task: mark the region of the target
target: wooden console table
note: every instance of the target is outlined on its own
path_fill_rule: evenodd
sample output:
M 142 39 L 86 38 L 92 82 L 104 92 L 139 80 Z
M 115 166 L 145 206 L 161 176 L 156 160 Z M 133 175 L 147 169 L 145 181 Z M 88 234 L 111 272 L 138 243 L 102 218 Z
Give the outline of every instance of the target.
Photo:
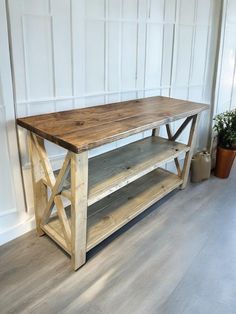
M 182 189 L 186 186 L 195 139 L 199 113 L 209 106 L 164 97 L 153 97 L 119 103 L 41 115 L 23 118 L 17 120 L 18 125 L 29 130 L 29 151 L 32 168 L 35 214 L 38 235 L 46 234 L 72 256 L 73 268 L 76 270 L 86 262 L 86 252 L 95 246 L 167 194 L 178 187 Z M 146 130 L 152 130 L 152 136 L 95 157 L 88 160 L 88 150 Z M 66 149 L 67 153 L 63 164 L 60 170 L 53 171 L 51 164 L 44 146 L 45 139 L 50 141 Z M 178 137 L 189 123 L 191 123 L 189 139 L 186 145 L 176 142 Z M 159 167 L 174 159 L 178 175 L 167 171 Z M 174 135 L 171 130 L 170 122 L 183 118 L 187 118 Z M 168 139 L 158 137 L 158 128 L 162 125 L 166 125 Z M 177 157 L 185 153 L 184 165 L 182 169 Z M 65 208 L 63 198 L 69 200 L 70 206 Z M 48 188 L 50 192 L 48 197 Z

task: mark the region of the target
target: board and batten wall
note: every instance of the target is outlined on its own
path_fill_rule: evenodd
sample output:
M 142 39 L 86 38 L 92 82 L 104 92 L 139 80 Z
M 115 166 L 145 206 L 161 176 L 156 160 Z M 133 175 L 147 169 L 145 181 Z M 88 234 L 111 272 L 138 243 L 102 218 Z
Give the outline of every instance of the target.
M 15 116 L 13 96 L 9 49 L 7 26 L 7 20 L 6 9 L 4 0 L 0 0 L 0 245 L 33 228 L 33 220 L 25 212 L 25 205 L 23 188 L 21 172 L 19 160 L 19 155 L 15 124 Z
M 8 0 L 9 31 L 11 42 L 11 50 L 16 116 L 19 117 L 83 107 L 159 95 L 191 100 L 211 104 L 212 87 L 213 83 L 220 0 L 36 0 Z M 30 174 L 30 166 L 27 155 L 26 134 L 22 129 L 18 128 L 22 166 L 28 209 L 28 215 L 33 216 L 33 207 Z M 209 126 L 209 113 L 203 113 L 199 129 L 199 137 L 197 149 L 206 148 Z M 146 132 L 127 138 L 92 151 L 90 156 L 115 148 L 148 135 Z M 64 151 L 54 145 L 47 143 L 51 159 L 55 167 L 60 163 Z M 176 122 L 174 126 L 176 129 L 181 122 Z
M 228 110 L 236 109 L 236 0 L 225 0 L 224 3 L 222 13 L 222 23 L 220 41 L 220 46 L 218 68 L 216 89 L 215 92 L 215 99 L 214 114 L 218 114 Z

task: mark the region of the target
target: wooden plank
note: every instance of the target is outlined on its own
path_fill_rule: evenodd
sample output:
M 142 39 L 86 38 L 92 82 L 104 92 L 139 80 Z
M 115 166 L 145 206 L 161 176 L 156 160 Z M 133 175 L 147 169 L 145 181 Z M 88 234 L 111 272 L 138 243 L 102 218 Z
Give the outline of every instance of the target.
M 181 189 L 185 189 L 186 186 L 188 181 L 189 173 L 192 157 L 194 152 L 197 134 L 197 132 L 196 132 L 199 121 L 199 115 L 195 115 L 193 118 L 188 142 L 188 146 L 190 146 L 190 150 L 186 153 L 182 174 L 183 183 L 181 187 Z
M 174 158 L 175 165 L 179 176 L 183 175 L 182 174 L 182 172 L 178 158 L 177 156 L 176 158 Z M 166 124 L 166 129 L 169 140 L 173 139 L 172 138 L 172 133 L 171 128 L 169 124 Z
M 54 205 L 54 202 L 55 196 L 61 192 L 63 188 L 64 182 L 68 175 L 69 171 L 69 166 L 71 155 L 71 154 L 69 151 L 66 156 L 62 167 L 59 172 L 54 185 L 51 191 L 51 194 L 49 199 L 47 203 L 44 211 L 42 215 L 41 224 L 45 224 L 50 216 Z
M 21 118 L 17 120 L 17 124 L 33 132 L 42 137 L 76 153 L 96 147 L 146 130 L 158 128 L 159 126 L 170 122 L 179 119 L 194 115 L 204 110 L 208 109 L 208 105 L 199 104 L 182 100 L 173 99 L 165 97 L 159 96 L 150 98 L 138 99 L 120 103 L 73 110 L 41 115 L 31 117 Z
M 66 241 L 65 240 L 62 235 L 62 232 L 61 225 L 58 220 L 59 219 L 55 219 L 55 224 L 56 228 L 53 228 L 53 223 L 52 223 L 49 225 L 41 225 L 42 230 L 53 240 L 69 254 L 71 255 L 71 252 L 67 245 Z
M 41 160 L 42 167 L 43 167 L 46 180 L 48 185 L 52 188 L 55 183 L 55 178 L 53 170 L 50 162 L 45 148 L 44 141 L 43 139 L 39 137 L 34 134 L 32 134 L 32 137 L 34 141 L 34 144 L 37 149 L 37 151 Z
M 68 248 L 71 249 L 71 229 L 65 210 L 64 205 L 63 203 L 60 195 L 57 195 L 54 199 L 55 204 L 57 209 L 58 217 L 59 217 L 62 228 L 62 229 L 66 243 Z
M 86 257 L 87 219 L 87 211 L 88 183 L 88 155 L 87 151 L 77 155 L 72 153 L 71 162 L 71 217 L 72 239 L 72 262 L 74 270 L 76 270 L 83 265 L 86 261 Z
M 172 141 L 176 141 L 176 139 L 180 136 L 184 129 L 185 129 L 192 119 L 192 117 L 189 117 L 186 119 L 185 120 L 176 132 L 172 137 L 171 139 Z
M 36 148 L 35 145 L 32 134 L 28 134 L 28 141 L 29 153 L 31 165 L 32 182 L 33 190 L 34 201 L 35 217 L 37 234 L 41 237 L 44 233 L 40 226 L 42 216 L 47 204 L 47 186 L 44 184 L 42 179 L 44 176 L 39 156 Z
M 163 169 L 157 169 L 136 181 L 130 184 L 93 205 L 88 208 L 88 219 L 87 242 L 86 250 L 88 251 L 138 215 L 163 197 L 182 184 L 182 179 L 175 175 Z M 58 219 L 53 218 L 48 224 L 59 233 L 63 233 Z
M 89 176 L 88 185 L 89 183 L 88 202 L 89 206 L 121 188 L 162 165 L 183 153 L 187 152 L 190 148 L 187 146 L 176 142 L 172 142 L 160 137 L 150 137 L 101 155 L 100 155 L 89 160 Z M 70 188 L 68 181 L 68 185 L 63 192 L 63 196 L 72 197 L 68 190 Z
M 89 162 L 89 198 L 88 202 L 89 206 L 108 195 L 114 192 L 164 164 L 178 156 L 183 152 L 187 152 L 190 148 L 185 145 L 178 143 L 174 143 L 162 138 L 156 137 L 149 137 L 149 138 L 136 142 L 100 156 L 96 157 Z
M 176 188 L 181 185 L 182 181 L 179 177 L 167 171 L 159 169 L 150 173 L 131 184 L 104 199 L 102 201 L 95 204 L 89 208 L 88 229 L 88 237 L 87 250 L 89 250 L 126 224 L 149 207 Z

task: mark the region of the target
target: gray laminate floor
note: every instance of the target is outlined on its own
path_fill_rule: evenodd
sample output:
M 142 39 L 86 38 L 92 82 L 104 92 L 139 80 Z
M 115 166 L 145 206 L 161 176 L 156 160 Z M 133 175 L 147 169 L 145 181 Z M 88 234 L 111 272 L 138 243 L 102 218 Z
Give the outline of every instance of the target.
M 89 253 L 87 264 L 81 269 L 75 273 L 71 271 L 69 258 L 53 243 L 46 237 L 38 238 L 32 232 L 0 248 L 0 313 L 97 313 L 123 313 L 164 313 L 173 314 L 186 313 L 197 314 L 236 313 L 236 169 L 234 169 L 231 178 L 225 181 L 214 178 L 201 184 L 188 186 L 186 190 L 175 193 L 153 207 L 123 230 Z

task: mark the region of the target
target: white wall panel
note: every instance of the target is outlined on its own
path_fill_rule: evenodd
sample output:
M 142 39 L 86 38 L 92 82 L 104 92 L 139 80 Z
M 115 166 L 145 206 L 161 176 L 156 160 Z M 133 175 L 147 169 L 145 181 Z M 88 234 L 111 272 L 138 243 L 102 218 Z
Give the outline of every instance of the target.
M 115 22 L 108 22 L 107 25 L 107 37 L 108 35 L 107 42 L 107 88 L 109 92 L 121 90 L 120 89 L 120 83 L 121 57 L 120 46 L 121 32 L 121 28 L 119 23 Z
M 230 109 L 232 100 L 231 98 L 233 94 L 234 84 L 235 69 L 236 55 L 236 29 L 234 25 L 229 25 L 229 23 L 226 27 L 225 31 L 223 51 L 221 62 L 221 70 L 219 80 L 219 90 L 217 102 L 216 113 L 220 113 Z
M 224 2 L 223 11 L 223 24 L 222 26 L 220 52 L 218 63 L 217 84 L 214 115 L 222 112 L 236 108 L 236 0 L 229 0 Z
M 174 36 L 174 25 L 171 25 L 167 24 L 163 26 L 163 38 L 162 45 L 163 43 L 162 52 L 162 65 L 161 71 L 162 69 L 161 78 L 161 87 L 170 86 L 171 82 L 172 66 L 172 61 L 173 53 L 172 49 Z M 164 95 L 163 92 L 162 95 Z
M 5 236 L 5 232 L 12 230 L 14 226 L 13 221 L 19 223 L 19 218 L 24 213 L 25 207 L 21 171 L 19 161 L 19 154 L 17 144 L 17 140 L 15 124 L 15 114 L 13 98 L 12 82 L 10 62 L 9 47 L 7 28 L 6 9 L 4 0 L 0 0 L 0 141 L 1 145 L 0 164 L 0 245 L 10 238 Z
M 90 96 L 85 99 L 85 107 L 95 106 L 97 105 L 101 105 L 106 103 L 105 98 L 106 100 L 106 96 L 102 95 L 96 95 L 98 96 L 94 95 L 96 96 Z
M 89 18 L 93 19 L 94 18 L 104 18 L 105 14 L 105 9 L 104 11 L 105 5 L 105 0 L 86 0 L 86 17 Z
M 43 16 L 23 15 L 23 40 L 25 56 L 25 64 L 27 81 L 26 81 L 28 92 L 28 97 L 32 99 L 53 97 L 53 62 L 52 57 L 51 22 L 51 18 L 48 16 Z M 34 39 L 37 33 L 37 40 Z
M 168 88 L 162 88 L 161 91 L 161 96 L 168 97 L 170 97 L 170 89 Z
M 233 90 L 232 91 L 232 95 L 230 107 L 231 110 L 236 109 L 236 83 L 234 78 Z
M 180 87 L 172 87 L 171 92 L 171 97 L 179 99 L 187 100 L 188 98 L 188 89 L 187 85 L 186 87 L 182 87 L 178 86 Z
M 9 9 L 11 13 L 11 29 L 15 31 L 11 31 L 11 38 L 15 48 L 11 50 L 14 66 L 14 71 L 15 89 L 16 97 L 18 102 L 24 101 L 28 98 L 26 84 L 26 78 L 25 61 L 24 52 L 23 29 L 23 25 L 22 21 L 24 12 L 24 1 L 19 1 L 15 2 L 9 1 Z M 17 114 L 23 112 L 22 108 L 18 110 L 18 105 L 16 109 L 17 110 Z
M 145 92 L 145 97 L 151 97 L 159 95 L 161 95 L 161 89 L 147 89 Z
M 55 108 L 53 110 L 59 111 L 63 111 L 73 109 L 75 105 L 75 101 L 68 99 L 70 100 L 63 100 L 52 102 L 51 103 L 51 108 Z M 77 103 L 76 107 L 80 107 L 81 106 Z M 79 101 L 78 99 L 77 101 Z
M 176 0 L 165 0 L 164 4 L 165 4 L 164 10 L 165 9 L 164 17 L 165 21 L 170 23 L 170 22 L 174 23 L 176 18 L 176 14 L 177 2 Z
M 207 0 L 206 13 L 202 18 L 203 1 L 178 1 L 170 0 L 148 1 L 144 0 L 116 1 L 85 1 L 81 0 L 68 2 L 64 0 L 38 1 L 36 6 L 32 6 L 32 2 L 20 0 L 16 5 L 14 1 L 10 1 L 10 12 L 12 24 L 15 50 L 20 51 L 18 47 L 20 34 L 15 28 L 15 21 L 28 13 L 34 21 L 37 15 L 46 20 L 51 18 L 52 22 L 51 37 L 52 44 L 50 48 L 49 37 L 43 47 L 45 51 L 43 55 L 48 51 L 52 53 L 52 61 L 48 55 L 47 65 L 43 64 L 41 77 L 48 71 L 47 76 L 53 82 L 55 95 L 50 98 L 56 100 L 67 97 L 71 98 L 75 107 L 75 102 L 80 106 L 87 103 L 84 98 L 93 94 L 110 92 L 115 93 L 126 90 L 137 90 L 136 95 L 141 95 L 139 89 L 145 89 L 158 90 L 165 89 L 162 94 L 167 94 L 168 85 L 172 82 L 175 88 L 187 86 L 201 80 L 202 73 L 194 73 L 198 70 L 194 63 L 201 62 L 204 58 L 204 53 L 192 57 L 192 50 L 194 39 L 194 19 L 199 17 L 199 23 L 206 23 L 206 27 L 200 31 L 200 25 L 196 31 L 196 41 L 200 38 L 205 49 L 207 38 L 201 38 L 203 33 L 208 35 L 209 11 L 211 1 Z M 30 107 L 38 100 L 24 94 L 24 99 L 18 98 L 20 106 Z M 34 66 L 29 70 L 27 66 L 22 68 L 26 77 L 32 77 L 30 71 L 34 71 Z M 51 94 L 50 82 L 47 82 L 47 89 L 44 94 Z M 192 82 L 187 81 L 190 75 L 191 66 L 193 70 Z M 28 54 L 25 61 L 32 63 Z M 151 22 L 142 18 L 151 18 Z M 42 92 L 40 99 L 45 99 Z M 163 24 L 167 21 L 174 24 Z M 15 70 L 17 74 L 18 62 Z M 21 108 L 20 113 L 26 111 Z M 40 51 L 36 43 L 35 47 Z M 52 70 L 49 68 L 52 62 Z M 21 11 L 19 9 L 21 1 Z M 182 94 L 180 90 L 177 94 Z
M 140 19 L 146 19 L 148 16 L 148 11 L 149 7 L 148 9 L 149 6 L 147 2 L 147 0 L 138 0 L 138 15 Z
M 146 68 L 146 78 L 145 87 L 149 89 L 151 89 L 161 85 L 162 63 L 163 31 L 163 25 L 155 24 L 149 24 L 148 26 L 147 37 L 147 45 Z
M 179 1 L 180 5 L 179 18 L 181 24 L 190 24 L 194 22 L 195 11 L 196 7 L 196 0 L 181 0 Z
M 30 0 L 22 0 L 24 1 L 19 1 L 17 2 L 22 3 L 23 11 L 24 9 L 24 14 L 37 15 L 43 15 L 47 12 L 49 11 L 49 6 L 50 2 L 47 0 L 34 1 Z M 15 7 L 15 2 L 14 5 Z M 17 4 L 16 5 L 17 7 Z
M 165 6 L 165 1 L 163 0 L 151 0 L 150 13 L 149 15 L 151 19 L 152 19 L 156 21 L 162 22 L 164 18 Z
M 126 19 L 137 19 L 138 10 L 137 3 L 138 5 L 138 0 L 123 0 L 123 18 Z
M 209 16 L 211 12 L 211 10 L 212 0 L 198 0 L 197 3 L 196 15 L 196 19 L 198 23 L 208 25 L 209 21 Z
M 122 57 L 121 82 L 121 89 L 125 91 L 126 90 L 135 89 L 136 87 L 136 73 L 137 57 L 136 53 L 137 45 L 137 24 L 135 23 L 125 23 L 127 22 L 123 23 L 122 32 Z
M 190 82 L 193 85 L 202 85 L 202 82 L 204 82 L 206 68 L 205 70 L 206 58 L 207 58 L 208 38 L 208 27 L 201 26 L 197 26 L 195 30 L 195 38 L 193 56 L 192 63 L 193 61 L 192 68 Z
M 104 43 L 105 35 L 105 26 L 104 22 L 96 21 L 88 21 L 86 25 L 86 49 L 85 53 L 86 63 L 86 93 L 95 93 L 104 91 L 105 85 L 104 87 L 105 75 L 105 47 Z
M 203 88 L 200 86 L 192 86 L 194 87 L 190 87 L 189 90 L 189 98 L 196 102 L 201 102 L 202 100 Z
M 73 61 L 72 55 L 71 26 L 71 6 L 69 5 L 67 0 L 51 0 L 51 4 L 50 9 L 52 17 L 52 26 L 53 55 L 55 88 L 55 96 L 69 96 L 73 94 L 73 90 L 72 90 L 74 86 L 72 81 L 73 79 L 72 73 Z
M 12 173 L 11 168 L 9 155 L 9 151 L 7 141 L 7 131 L 6 122 L 5 109 L 2 105 L 2 99 L 0 94 L 0 141 L 1 145 L 0 164 L 0 174 L 1 172 L 0 181 L 0 215 L 1 217 L 1 213 L 6 212 L 15 208 L 16 207 L 14 193 L 13 195 L 12 183 L 11 178 L 12 180 L 11 173 Z
M 227 5 L 227 9 L 226 16 L 227 14 L 226 20 L 227 18 L 227 23 L 236 23 L 236 4 L 235 0 L 228 0 Z
M 44 112 L 50 113 L 54 111 L 55 111 L 55 103 L 53 102 L 47 101 L 49 102 L 34 102 L 33 105 L 29 106 L 28 113 L 28 115 L 36 115 L 46 113 Z
M 122 0 L 109 0 L 107 1 L 108 9 L 108 14 L 110 19 L 119 19 L 121 17 L 122 13 Z
M 73 78 L 73 87 L 72 85 L 73 93 L 71 96 L 80 96 L 85 94 L 85 73 L 86 63 L 85 65 L 86 41 L 85 26 L 86 26 L 84 17 L 85 17 L 86 6 L 84 0 L 71 0 L 71 36 L 72 48 L 71 55 Z M 78 99 L 74 99 L 74 104 L 76 108 L 84 106 L 85 100 L 82 98 Z
M 174 84 L 177 86 L 188 86 L 189 82 L 189 77 L 191 68 L 192 48 L 193 28 L 190 26 L 180 26 L 178 30 L 178 44 L 176 54 L 176 64 L 174 80 Z
M 146 74 L 145 76 L 146 68 L 146 63 L 147 55 L 146 57 L 147 49 L 146 44 L 147 30 L 147 26 L 143 23 L 139 23 L 138 25 L 138 29 L 137 50 L 136 52 L 137 56 L 136 58 L 137 62 L 137 67 L 136 72 L 137 70 L 136 84 L 136 88 L 140 91 L 138 92 L 137 93 L 137 97 L 143 97 L 143 88 L 145 88 L 145 80 Z M 142 17 L 142 13 L 144 14 L 147 12 L 143 11 L 140 13 L 140 17 Z
M 137 93 L 136 91 L 133 91 L 129 92 L 123 92 L 121 95 L 120 100 L 122 101 L 126 101 L 131 100 L 136 98 Z

